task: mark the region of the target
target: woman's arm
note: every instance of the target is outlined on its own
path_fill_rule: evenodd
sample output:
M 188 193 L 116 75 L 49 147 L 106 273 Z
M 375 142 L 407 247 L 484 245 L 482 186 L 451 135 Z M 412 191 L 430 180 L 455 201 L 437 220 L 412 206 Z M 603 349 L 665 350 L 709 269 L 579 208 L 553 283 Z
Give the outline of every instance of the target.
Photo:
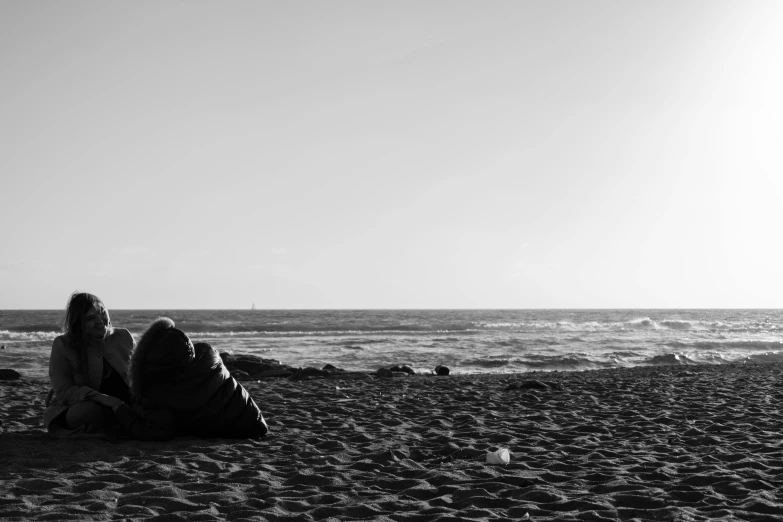
M 114 412 L 120 406 L 125 404 L 125 402 L 118 398 L 113 396 L 108 395 L 98 392 L 94 393 L 96 394 L 90 396 L 88 399 L 111 408 Z
M 56 400 L 64 405 L 68 405 L 85 400 L 98 392 L 87 386 L 80 386 L 75 384 L 73 378 L 73 365 L 67 355 L 67 349 L 62 337 L 57 337 L 53 343 L 49 364 L 49 376 Z
M 117 398 L 99 392 L 88 386 L 81 386 L 74 383 L 73 376 L 73 365 L 68 356 L 68 350 L 62 337 L 57 337 L 53 343 L 49 366 L 49 375 L 55 397 L 62 405 L 69 405 L 81 401 L 90 400 L 114 409 L 125 402 Z

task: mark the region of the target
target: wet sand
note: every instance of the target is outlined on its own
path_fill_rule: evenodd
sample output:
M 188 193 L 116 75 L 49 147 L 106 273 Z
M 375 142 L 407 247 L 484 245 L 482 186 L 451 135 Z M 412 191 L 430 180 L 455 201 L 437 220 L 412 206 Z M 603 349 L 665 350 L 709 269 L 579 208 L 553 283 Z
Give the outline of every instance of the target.
M 272 432 L 260 440 L 178 438 L 168 442 L 51 440 L 39 424 L 48 383 L 32 380 L 0 381 L 0 520 L 202 520 L 376 520 L 409 521 L 466 520 L 782 520 L 783 512 L 783 368 L 781 364 L 641 368 L 577 372 L 307 380 L 274 379 L 243 382 L 263 411 Z M 512 454 L 508 466 L 486 464 L 486 453 L 506 447 Z

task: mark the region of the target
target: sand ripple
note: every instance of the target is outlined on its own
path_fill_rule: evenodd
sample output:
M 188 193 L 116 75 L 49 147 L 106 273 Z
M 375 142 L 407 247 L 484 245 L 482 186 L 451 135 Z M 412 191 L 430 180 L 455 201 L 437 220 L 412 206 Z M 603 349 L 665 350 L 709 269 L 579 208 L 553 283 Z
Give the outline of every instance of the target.
M 272 433 L 263 440 L 242 440 L 183 438 L 164 443 L 131 441 L 64 441 L 49 439 L 39 426 L 45 383 L 27 380 L 0 383 L 0 416 L 4 433 L 0 441 L 0 520 L 233 520 L 387 520 L 403 522 L 461 520 L 657 520 L 680 521 L 723 520 L 783 520 L 783 373 L 780 365 L 753 366 L 671 367 L 540 374 L 426 377 L 362 380 L 261 381 L 244 383 L 264 411 Z M 512 453 L 508 466 L 487 465 L 485 455 L 503 446 Z

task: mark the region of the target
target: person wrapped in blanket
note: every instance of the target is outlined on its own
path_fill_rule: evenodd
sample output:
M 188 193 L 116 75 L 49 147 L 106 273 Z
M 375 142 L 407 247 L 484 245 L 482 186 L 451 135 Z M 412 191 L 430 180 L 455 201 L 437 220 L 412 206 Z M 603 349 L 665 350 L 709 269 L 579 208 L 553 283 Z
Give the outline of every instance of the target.
M 140 337 L 130 361 L 129 380 L 131 393 L 143 403 L 146 409 L 153 411 L 165 410 L 173 414 L 174 432 L 180 436 L 192 435 L 204 437 L 255 438 L 267 434 L 268 427 L 259 408 L 242 385 L 233 378 L 224 365 L 217 351 L 206 343 L 193 344 L 186 334 L 175 327 L 175 323 L 170 318 L 160 317 Z

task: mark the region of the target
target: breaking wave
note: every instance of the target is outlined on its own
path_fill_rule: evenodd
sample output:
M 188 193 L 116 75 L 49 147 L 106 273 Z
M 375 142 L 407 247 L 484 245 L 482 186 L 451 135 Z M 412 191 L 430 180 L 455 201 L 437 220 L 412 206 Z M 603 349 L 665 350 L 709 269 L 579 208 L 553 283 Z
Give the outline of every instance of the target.
M 320 361 L 355 370 L 376 369 L 384 365 L 404 363 L 429 369 L 443 363 L 457 372 L 521 372 L 535 370 L 580 370 L 651 365 L 672 365 L 783 362 L 783 311 L 769 310 L 526 310 L 345 310 L 303 311 L 289 310 L 256 312 L 220 310 L 112 311 L 112 322 L 129 330 L 137 338 L 157 316 L 168 316 L 195 341 L 208 342 L 223 352 L 232 350 L 272 357 L 292 366 Z M 60 331 L 55 312 L 19 311 L 0 313 L 0 367 L 36 367 L 45 376 L 50 345 Z
M 723 351 L 749 350 L 751 351 L 762 350 L 766 351 L 783 350 L 783 341 L 766 341 L 744 340 L 742 341 L 696 341 L 692 342 L 674 341 L 666 345 L 670 347 L 681 349 Z
M 657 355 L 647 359 L 647 365 L 674 365 L 699 364 L 695 361 L 684 354 L 671 353 L 667 354 Z
M 58 331 L 18 331 L 0 330 L 0 341 L 26 342 L 30 342 L 53 341 L 58 336 L 62 333 Z

